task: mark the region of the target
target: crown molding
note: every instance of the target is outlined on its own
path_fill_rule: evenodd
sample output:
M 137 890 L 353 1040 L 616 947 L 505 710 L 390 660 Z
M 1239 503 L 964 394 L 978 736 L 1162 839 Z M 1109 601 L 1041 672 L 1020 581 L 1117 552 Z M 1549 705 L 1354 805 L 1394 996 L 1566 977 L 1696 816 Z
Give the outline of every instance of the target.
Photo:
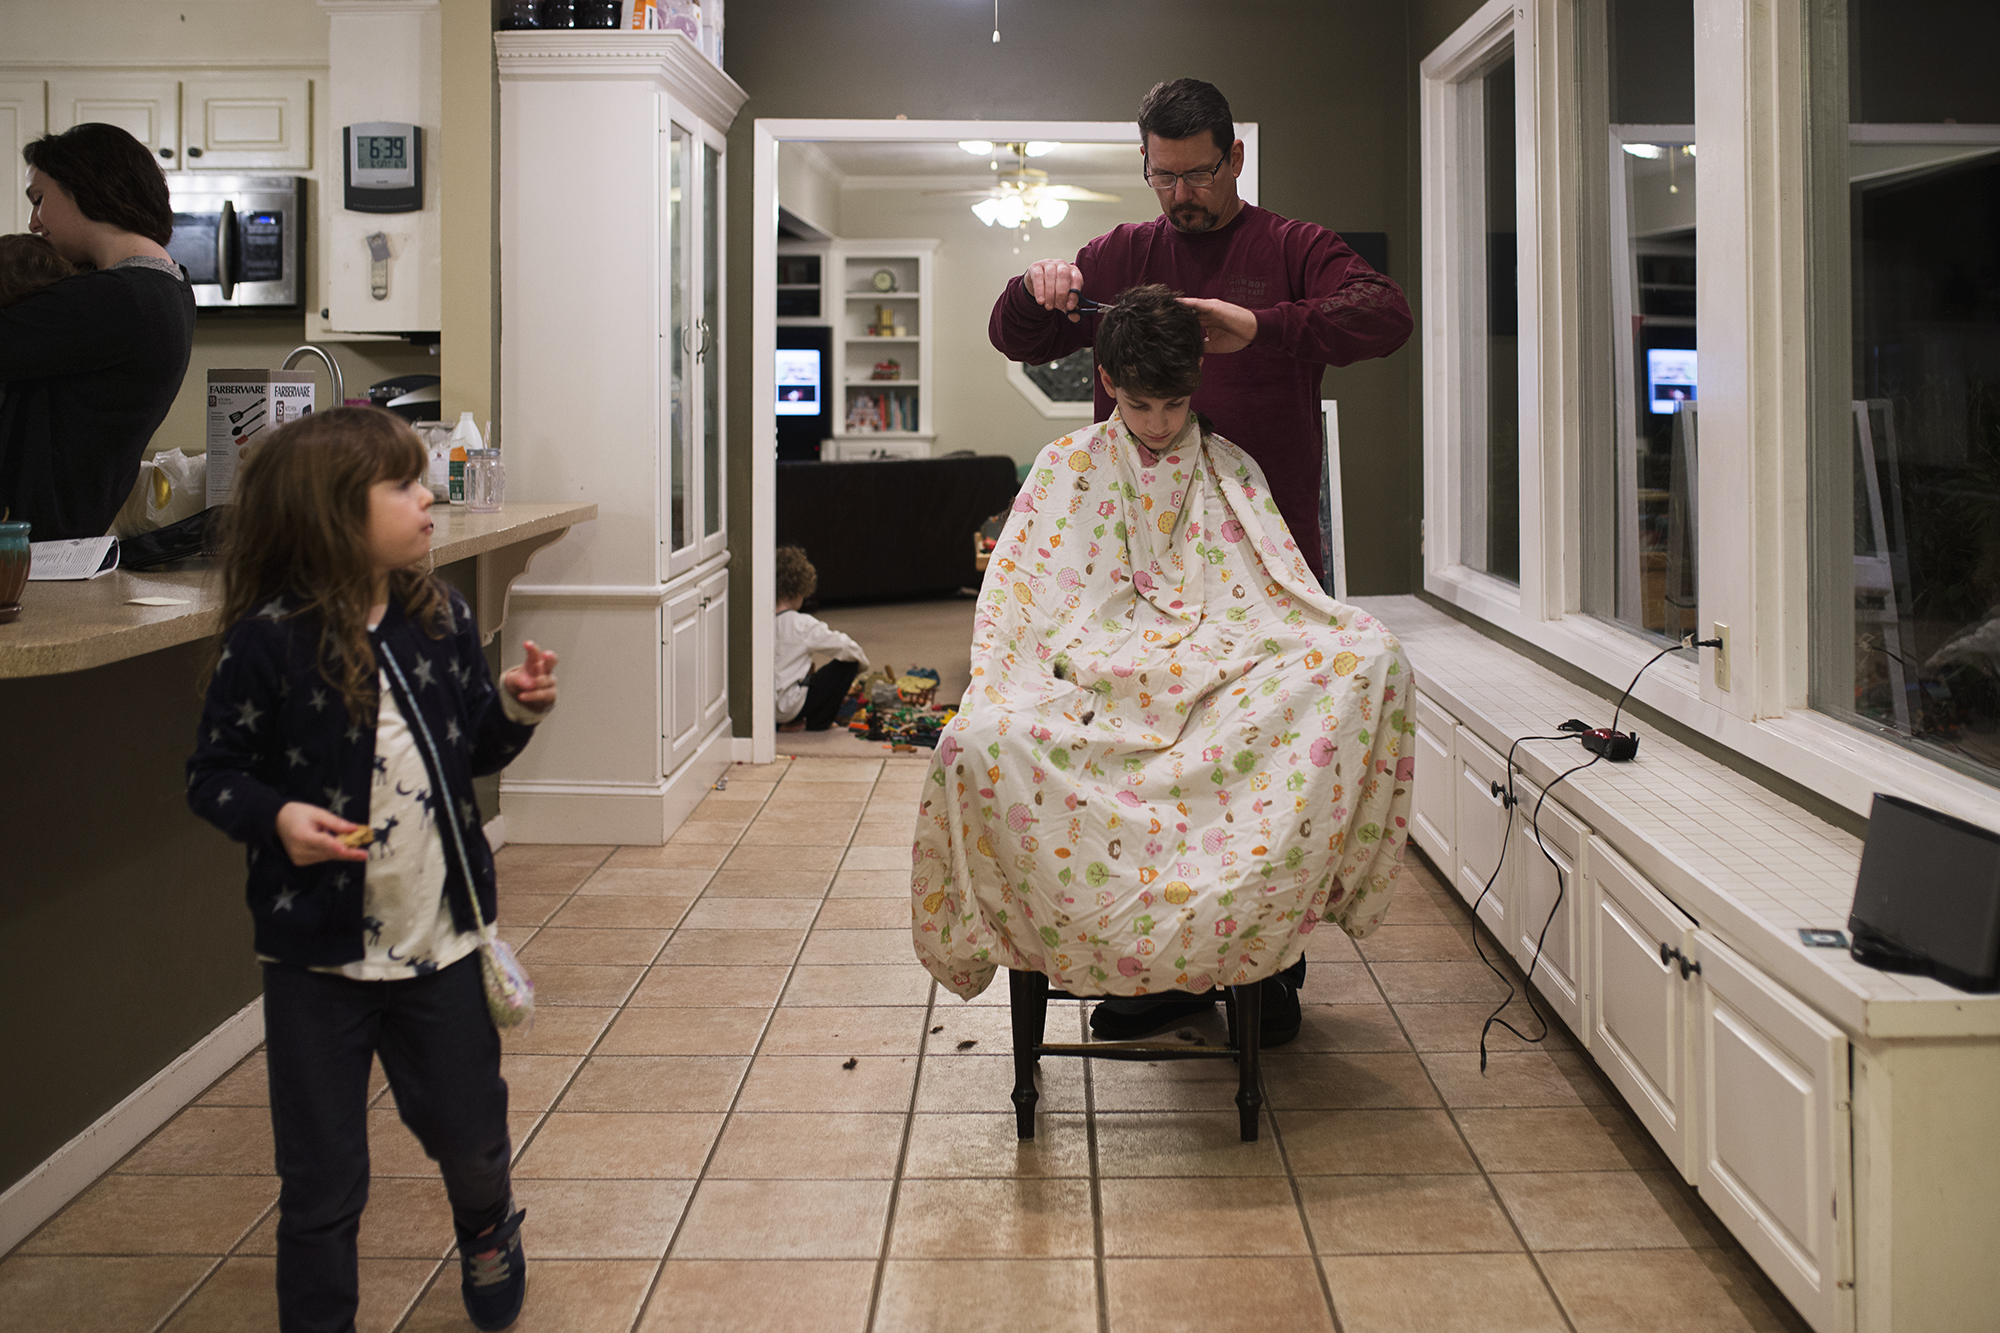
M 894 191 L 961 190 L 988 190 L 998 183 L 992 173 L 956 175 L 855 175 L 838 177 L 841 190 Z M 1143 182 L 1125 176 L 1103 175 L 1071 175 L 1066 173 L 1048 184 L 1130 194 L 1149 191 Z
M 683 33 L 592 30 L 563 33 L 506 31 L 493 34 L 500 82 L 601 80 L 614 81 L 648 80 L 684 103 L 710 124 L 727 131 L 748 94 L 713 63 Z

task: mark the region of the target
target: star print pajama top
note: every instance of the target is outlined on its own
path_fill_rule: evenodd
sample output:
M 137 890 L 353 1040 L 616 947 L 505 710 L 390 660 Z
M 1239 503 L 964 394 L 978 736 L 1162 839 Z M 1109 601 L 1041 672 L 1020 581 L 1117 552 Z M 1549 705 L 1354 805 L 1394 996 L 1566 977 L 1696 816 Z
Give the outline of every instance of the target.
M 532 737 L 531 713 L 492 683 L 475 621 L 463 599 L 453 591 L 443 635 L 434 639 L 393 600 L 373 636 L 383 703 L 371 721 L 357 724 L 316 665 L 320 625 L 298 611 L 300 599 L 279 597 L 228 629 L 201 718 L 197 749 L 188 764 L 188 799 L 194 811 L 246 846 L 249 900 L 259 958 L 370 979 L 415 976 L 463 956 L 478 940 L 469 889 L 487 923 L 496 918 L 494 870 L 470 779 L 504 768 Z M 377 839 L 369 861 L 293 866 L 275 831 L 276 814 L 289 801 L 301 801 L 373 827 Z
M 1039 971 L 1069 993 L 1128 996 L 1258 982 L 1302 957 L 1310 931 L 1329 924 L 1362 938 L 1383 921 L 1400 873 L 1413 778 L 1412 673 L 1396 639 L 1367 613 L 1329 598 L 1312 577 L 1254 459 L 1218 435 L 1201 436 L 1195 420 L 1149 464 L 1118 417 L 1045 448 L 1022 490 L 985 575 L 975 622 L 970 689 L 934 751 L 916 824 L 912 876 L 914 949 L 937 981 L 965 999 L 982 992 L 1000 967 Z

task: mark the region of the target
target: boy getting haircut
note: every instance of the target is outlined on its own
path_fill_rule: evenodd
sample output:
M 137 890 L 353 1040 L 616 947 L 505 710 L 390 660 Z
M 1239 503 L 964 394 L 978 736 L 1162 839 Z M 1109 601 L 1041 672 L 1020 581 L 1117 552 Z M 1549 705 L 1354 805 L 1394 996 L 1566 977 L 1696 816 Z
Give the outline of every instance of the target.
M 1101 317 L 1094 349 L 1097 361 L 1115 386 L 1137 396 L 1155 398 L 1183 398 L 1191 396 L 1200 384 L 1204 336 L 1198 313 L 1165 285 L 1153 284 L 1128 288 L 1117 296 L 1115 306 Z

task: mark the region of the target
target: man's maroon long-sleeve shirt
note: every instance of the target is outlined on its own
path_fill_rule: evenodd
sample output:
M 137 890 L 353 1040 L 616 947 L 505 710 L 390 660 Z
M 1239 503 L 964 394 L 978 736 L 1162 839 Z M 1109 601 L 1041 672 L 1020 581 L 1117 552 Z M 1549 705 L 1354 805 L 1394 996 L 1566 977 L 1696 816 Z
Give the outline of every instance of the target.
M 1183 234 L 1164 215 L 1146 223 L 1122 225 L 1086 244 L 1076 257 L 1085 295 L 1107 304 L 1129 286 L 1160 282 L 1186 296 L 1226 301 L 1254 311 L 1258 328 L 1254 343 L 1238 352 L 1205 356 L 1202 382 L 1191 403 L 1221 435 L 1248 451 L 1262 467 L 1284 518 L 1313 571 L 1326 582 L 1319 537 L 1320 489 L 1324 463 L 1319 407 L 1322 369 L 1386 355 L 1400 348 L 1413 330 L 1411 313 L 1400 287 L 1368 266 L 1330 230 L 1246 204 L 1228 224 L 1209 233 Z M 1057 359 L 1094 342 L 1096 315 L 1075 321 L 1036 305 L 1022 277 L 1010 281 L 993 308 L 989 339 L 1007 358 L 1035 365 Z M 1099 383 L 1095 390 L 1095 420 L 1107 420 L 1114 405 Z

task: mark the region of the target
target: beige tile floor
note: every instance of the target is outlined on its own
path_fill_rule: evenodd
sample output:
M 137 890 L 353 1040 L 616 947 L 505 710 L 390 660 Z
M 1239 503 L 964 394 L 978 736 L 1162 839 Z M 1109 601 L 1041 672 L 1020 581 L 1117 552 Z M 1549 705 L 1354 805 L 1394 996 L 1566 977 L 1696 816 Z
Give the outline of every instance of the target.
M 1146 1330 L 1506 1331 L 1797 1330 L 1805 1327 L 1654 1148 L 1615 1094 L 1559 1034 L 1537 1048 L 1496 1031 L 1488 1074 L 1477 1070 L 1477 1031 L 1502 989 L 1476 960 L 1466 912 L 1417 864 L 1385 926 L 1365 943 L 1315 935 L 1301 1038 L 1265 1058 L 1268 1115 L 1258 1144 L 1237 1141 L 1233 1065 L 1046 1060 L 1037 1139 L 1014 1139 L 1004 982 L 968 1005 L 934 987 L 907 945 L 907 846 L 924 760 L 803 760 L 736 770 L 665 847 L 510 846 L 500 853 L 503 926 L 539 982 L 535 1027 L 507 1040 L 506 1066 L 532 1276 L 523 1332 Z M 214 1331 L 272 1329 L 274 1201 L 261 1055 L 253 1055 L 0 1262 L 0 1324 L 11 1332 Z M 464 1329 L 442 1185 L 379 1088 L 372 1113 L 374 1186 L 361 1231 L 362 1331 Z M 1050 1030 L 1082 1034 L 1084 1005 L 1055 1002 Z

